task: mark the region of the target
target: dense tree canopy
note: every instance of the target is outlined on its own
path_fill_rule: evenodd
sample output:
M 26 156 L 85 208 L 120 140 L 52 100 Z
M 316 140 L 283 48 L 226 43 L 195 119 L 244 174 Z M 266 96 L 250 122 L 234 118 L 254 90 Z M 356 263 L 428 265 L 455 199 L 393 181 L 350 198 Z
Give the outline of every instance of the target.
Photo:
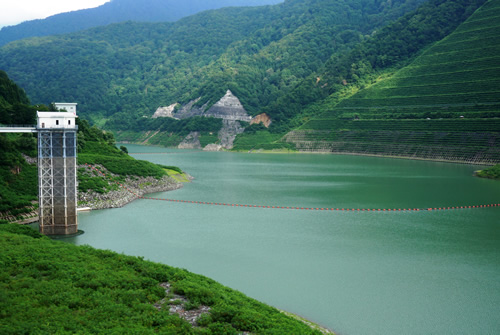
M 281 4 L 269 7 L 228 8 L 205 12 L 182 19 L 174 23 L 139 23 L 129 22 L 96 28 L 74 34 L 31 39 L 11 43 L 0 49 L 0 67 L 25 88 L 34 103 L 48 103 L 47 99 L 62 101 L 77 101 L 82 116 L 97 122 L 117 113 L 124 113 L 136 118 L 152 115 L 156 108 L 177 102 L 184 103 L 200 97 L 199 104 L 213 104 L 229 89 L 236 95 L 251 114 L 256 114 L 321 69 L 332 54 L 343 54 L 353 48 L 368 35 L 417 6 L 422 0 L 399 0 L 386 3 L 374 0 L 288 0 Z M 279 124 L 287 120 L 289 115 L 270 110 L 274 123 Z

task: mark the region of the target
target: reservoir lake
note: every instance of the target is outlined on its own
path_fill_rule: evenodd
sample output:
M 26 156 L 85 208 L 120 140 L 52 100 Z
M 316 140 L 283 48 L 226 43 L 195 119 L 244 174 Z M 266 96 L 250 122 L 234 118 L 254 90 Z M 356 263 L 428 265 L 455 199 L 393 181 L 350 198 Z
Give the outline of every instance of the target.
M 79 227 L 85 234 L 63 240 L 70 243 L 111 250 L 182 268 L 204 275 L 272 306 L 303 316 L 341 334 L 499 334 L 500 327 L 500 207 L 428 211 L 338 211 L 236 207 L 139 199 L 121 208 L 79 213 Z M 289 154 L 256 154 L 179 150 L 126 144 L 131 156 L 156 163 L 177 166 L 196 178 L 179 190 L 149 195 L 153 197 L 181 200 L 267 206 L 330 208 L 397 209 L 467 206 L 500 203 L 500 182 L 473 177 L 473 172 L 484 167 L 436 162 L 341 155 Z

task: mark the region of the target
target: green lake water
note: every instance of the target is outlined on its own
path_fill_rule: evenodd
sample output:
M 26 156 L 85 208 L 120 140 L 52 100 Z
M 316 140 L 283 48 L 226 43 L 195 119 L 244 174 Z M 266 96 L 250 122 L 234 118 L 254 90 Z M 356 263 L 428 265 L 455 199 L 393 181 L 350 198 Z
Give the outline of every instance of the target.
M 407 212 L 353 212 L 298 210 L 217 206 L 140 199 L 122 208 L 79 213 L 79 227 L 85 234 L 65 240 L 78 245 L 84 244 L 137 256 L 203 274 L 272 306 L 298 314 L 342 334 L 499 334 L 500 327 L 500 207 L 494 208 Z M 328 208 L 418 208 L 463 206 L 500 203 L 500 182 L 475 178 L 471 174 L 482 167 L 444 163 L 338 155 L 281 154 L 255 154 L 190 151 L 127 145 L 132 156 L 157 163 L 178 166 L 196 178 L 177 191 L 154 194 L 155 197 L 183 200 L 253 205 Z

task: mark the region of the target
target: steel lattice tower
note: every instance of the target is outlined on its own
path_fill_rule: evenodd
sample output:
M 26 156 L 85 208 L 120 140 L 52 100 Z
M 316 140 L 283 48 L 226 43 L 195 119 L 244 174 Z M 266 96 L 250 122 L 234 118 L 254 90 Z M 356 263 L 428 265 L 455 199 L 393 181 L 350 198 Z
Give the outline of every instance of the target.
M 47 113 L 39 112 L 38 137 L 38 164 L 39 198 L 39 215 L 40 233 L 48 235 L 66 235 L 78 233 L 77 218 L 77 155 L 76 140 L 77 128 L 74 124 L 75 118 L 73 114 L 66 118 L 62 115 L 71 113 Z

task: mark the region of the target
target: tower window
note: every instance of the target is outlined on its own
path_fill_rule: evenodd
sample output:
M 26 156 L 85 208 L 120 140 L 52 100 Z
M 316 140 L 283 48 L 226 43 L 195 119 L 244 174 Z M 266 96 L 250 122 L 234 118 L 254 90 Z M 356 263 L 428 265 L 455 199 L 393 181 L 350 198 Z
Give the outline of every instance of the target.
M 59 125 L 59 120 L 56 120 L 56 125 Z

